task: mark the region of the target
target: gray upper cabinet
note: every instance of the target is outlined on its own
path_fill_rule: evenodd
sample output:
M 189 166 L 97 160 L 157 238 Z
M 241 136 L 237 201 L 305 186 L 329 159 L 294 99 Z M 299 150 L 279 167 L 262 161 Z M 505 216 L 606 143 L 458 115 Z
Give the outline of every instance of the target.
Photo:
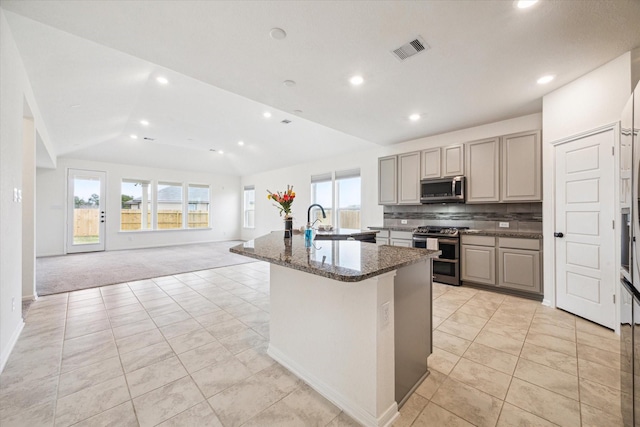
M 471 142 L 465 144 L 467 203 L 514 202 L 533 202 L 542 200 L 541 136 L 540 131 L 536 130 Z
M 398 156 L 398 204 L 420 204 L 420 173 L 421 163 L 420 158 L 421 152 L 413 152 L 411 153 L 402 154 Z
M 440 178 L 441 176 L 441 147 L 421 151 L 421 179 Z
M 501 200 L 506 202 L 517 201 L 541 201 L 541 144 L 540 131 L 527 132 L 504 136 L 501 139 L 502 167 Z
M 444 177 L 464 175 L 464 145 L 455 145 L 455 146 L 442 147 L 442 176 Z
M 464 175 L 464 145 L 453 145 L 455 146 L 439 147 L 421 151 L 421 179 L 437 178 Z
M 467 188 L 466 201 L 469 203 L 476 203 L 497 202 L 500 200 L 499 183 L 500 169 L 499 146 L 499 137 L 489 139 L 476 141 L 465 144 L 466 169 L 466 190 Z
M 378 159 L 378 187 L 379 191 L 378 198 L 378 203 L 382 205 L 389 204 L 397 204 L 398 199 L 398 195 L 397 191 L 398 187 L 397 174 L 398 156 L 392 156 L 382 157 Z

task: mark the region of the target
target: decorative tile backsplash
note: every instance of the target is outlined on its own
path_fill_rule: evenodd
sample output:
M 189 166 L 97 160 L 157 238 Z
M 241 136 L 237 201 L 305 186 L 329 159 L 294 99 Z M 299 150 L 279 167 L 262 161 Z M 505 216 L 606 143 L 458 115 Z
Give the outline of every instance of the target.
M 489 230 L 504 229 L 499 227 L 499 222 L 509 222 L 509 230 L 533 232 L 542 232 L 542 203 L 518 203 L 500 204 L 432 204 L 404 206 L 402 205 L 384 206 L 384 226 L 391 227 L 398 226 L 415 227 L 424 225 L 469 227 L 475 229 Z

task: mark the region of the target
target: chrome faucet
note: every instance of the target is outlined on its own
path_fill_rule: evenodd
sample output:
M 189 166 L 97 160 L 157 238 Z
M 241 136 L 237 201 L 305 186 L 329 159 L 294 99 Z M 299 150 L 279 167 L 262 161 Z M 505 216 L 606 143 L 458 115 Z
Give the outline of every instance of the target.
M 311 209 L 314 207 L 318 207 L 321 209 L 323 218 L 326 218 L 326 216 L 325 212 L 323 208 L 320 204 L 313 204 L 308 207 L 307 218 L 307 227 L 310 228 L 311 228 L 310 214 Z

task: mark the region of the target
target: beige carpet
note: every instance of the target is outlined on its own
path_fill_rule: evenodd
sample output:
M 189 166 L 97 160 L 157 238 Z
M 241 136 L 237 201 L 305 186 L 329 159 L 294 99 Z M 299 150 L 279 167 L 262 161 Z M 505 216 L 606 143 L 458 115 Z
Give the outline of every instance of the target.
M 220 267 L 256 261 L 255 260 L 229 252 L 229 248 L 241 242 L 238 241 L 221 242 L 181 245 L 157 248 L 84 253 L 50 257 L 41 257 L 36 259 L 36 287 L 38 295 L 46 295 L 96 287 L 113 284 Z

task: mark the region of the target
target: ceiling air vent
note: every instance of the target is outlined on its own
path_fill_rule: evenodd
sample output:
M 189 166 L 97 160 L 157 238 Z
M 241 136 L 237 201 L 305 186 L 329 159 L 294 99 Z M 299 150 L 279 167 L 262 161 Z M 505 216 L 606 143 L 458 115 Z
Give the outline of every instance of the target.
M 423 51 L 429 49 L 429 47 L 420 36 L 413 40 L 392 51 L 392 53 L 398 60 L 403 61 Z
M 142 139 L 149 141 L 153 141 L 156 139 L 154 138 L 149 137 L 145 137 Z
M 281 121 L 281 123 L 286 124 L 292 123 L 291 122 L 291 120 L 285 119 Z

